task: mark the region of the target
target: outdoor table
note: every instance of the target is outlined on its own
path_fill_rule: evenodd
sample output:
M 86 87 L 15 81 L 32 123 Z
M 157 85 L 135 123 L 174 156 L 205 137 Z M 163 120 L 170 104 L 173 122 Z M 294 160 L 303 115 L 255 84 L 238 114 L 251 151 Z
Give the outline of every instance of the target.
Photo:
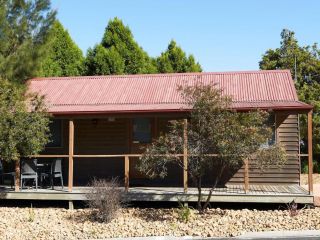
M 47 162 L 37 163 L 37 170 L 38 176 L 40 179 L 40 183 L 43 188 L 43 183 L 41 175 L 43 173 L 49 173 L 51 169 L 52 160 L 49 161 L 51 162 Z

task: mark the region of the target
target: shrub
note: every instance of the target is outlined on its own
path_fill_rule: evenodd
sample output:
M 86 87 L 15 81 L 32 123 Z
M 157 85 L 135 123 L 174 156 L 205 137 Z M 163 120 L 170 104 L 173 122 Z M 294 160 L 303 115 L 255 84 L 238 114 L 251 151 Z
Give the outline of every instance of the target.
M 298 209 L 298 205 L 293 199 L 293 201 L 287 204 L 286 203 L 288 211 L 290 216 L 293 217 L 297 216 L 299 212 Z
M 86 195 L 88 207 L 91 209 L 91 215 L 93 219 L 101 222 L 109 222 L 114 219 L 118 211 L 124 206 L 124 202 L 123 198 L 124 192 L 119 186 L 118 179 L 116 178 L 109 181 L 102 179 L 93 179 L 89 185 L 90 189 Z
M 29 207 L 28 216 L 28 221 L 30 222 L 34 222 L 35 218 L 35 212 L 34 212 L 32 204 L 31 205 L 30 209 Z
M 186 207 L 183 203 L 179 202 L 178 214 L 179 220 L 183 222 L 188 222 L 190 220 L 192 213 L 191 209 L 187 206 Z

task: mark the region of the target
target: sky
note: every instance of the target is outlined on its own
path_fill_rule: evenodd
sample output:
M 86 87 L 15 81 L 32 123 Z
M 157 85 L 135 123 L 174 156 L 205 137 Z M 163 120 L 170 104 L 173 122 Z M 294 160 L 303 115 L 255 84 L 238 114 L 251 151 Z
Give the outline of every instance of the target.
M 135 39 L 144 50 L 152 57 L 156 57 L 167 48 L 169 42 L 173 39 L 189 54 L 193 54 L 205 72 L 249 70 L 259 69 L 259 62 L 263 53 L 268 49 L 279 47 L 280 43 L 280 34 L 282 29 L 286 28 L 294 31 L 301 45 L 310 45 L 316 42 L 320 43 L 320 0 L 314 0 L 196 0 L 73 0 L 52 0 L 52 7 L 58 11 L 58 18 L 69 32 L 72 38 L 86 55 L 87 49 L 101 41 L 106 26 L 109 20 L 115 17 L 120 18 L 131 30 Z

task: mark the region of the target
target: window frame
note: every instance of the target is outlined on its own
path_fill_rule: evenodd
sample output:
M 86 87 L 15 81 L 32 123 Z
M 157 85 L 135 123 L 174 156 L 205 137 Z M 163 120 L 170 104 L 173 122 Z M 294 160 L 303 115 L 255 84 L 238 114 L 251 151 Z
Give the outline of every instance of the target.
M 132 143 L 135 144 L 148 144 L 152 143 L 153 134 L 152 127 L 152 119 L 151 119 L 147 117 L 135 117 L 137 118 L 133 118 L 132 123 Z M 135 127 L 135 123 L 136 125 L 135 121 L 140 119 L 144 119 L 148 120 L 149 126 L 148 133 L 149 137 L 148 141 L 141 141 L 141 139 L 135 139 L 135 131 L 136 133 Z
M 64 126 L 63 122 L 64 123 L 63 119 L 51 119 L 51 122 L 56 121 L 60 121 L 60 144 L 56 146 L 51 146 L 47 144 L 45 147 L 47 149 L 54 149 L 63 148 L 64 144 L 64 143 L 63 139 L 64 141 L 63 132 Z M 50 133 L 52 136 L 51 130 Z
M 276 118 L 276 114 L 277 113 L 273 112 L 271 113 L 270 113 L 269 117 L 266 123 L 267 125 L 268 123 L 268 127 L 271 127 L 272 131 L 272 137 L 271 139 L 267 139 L 265 143 L 260 146 L 261 149 L 265 148 L 269 148 L 275 144 L 277 143 L 277 133 Z

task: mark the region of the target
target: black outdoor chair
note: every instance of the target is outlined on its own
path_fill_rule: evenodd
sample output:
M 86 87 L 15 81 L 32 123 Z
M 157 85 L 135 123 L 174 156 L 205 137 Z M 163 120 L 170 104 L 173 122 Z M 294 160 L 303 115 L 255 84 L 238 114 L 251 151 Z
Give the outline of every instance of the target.
M 62 190 L 64 186 L 63 183 L 62 166 L 62 159 L 58 158 L 52 161 L 51 168 L 50 172 L 46 173 L 41 173 L 41 180 L 42 182 L 43 178 L 49 177 L 50 179 L 50 183 L 53 190 L 54 188 L 54 178 L 60 178 Z
M 5 173 L 3 167 L 2 161 L 0 159 L 0 174 L 1 182 L 3 185 L 5 177 L 9 177 L 11 180 L 11 189 L 14 186 L 15 182 L 15 172 L 9 172 Z
M 23 182 L 24 180 L 33 179 L 35 180 L 35 184 L 36 190 L 38 187 L 38 181 L 37 164 L 37 159 L 25 159 L 21 160 L 21 190 L 23 187 Z

